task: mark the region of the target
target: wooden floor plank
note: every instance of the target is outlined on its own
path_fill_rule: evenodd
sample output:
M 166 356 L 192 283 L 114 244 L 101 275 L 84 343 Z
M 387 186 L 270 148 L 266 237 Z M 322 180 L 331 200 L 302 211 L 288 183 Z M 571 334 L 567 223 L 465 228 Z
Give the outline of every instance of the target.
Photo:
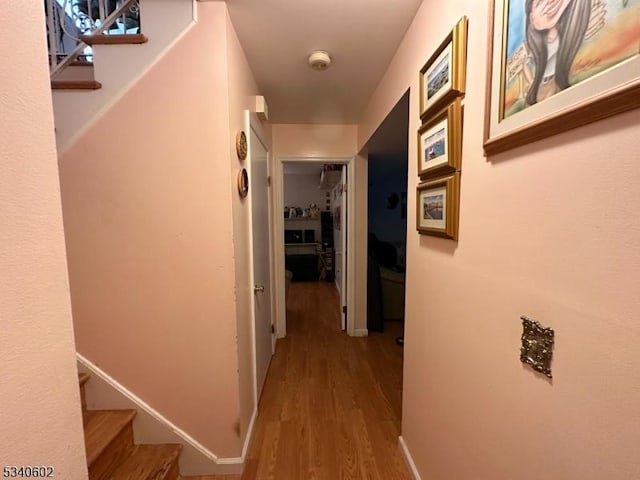
M 402 323 L 387 322 L 384 333 L 371 332 L 369 337 L 353 338 L 340 331 L 340 311 L 336 288 L 330 282 L 293 282 L 290 289 L 287 307 L 287 337 L 278 341 L 261 399 L 253 439 L 242 480 L 333 480 L 340 479 L 407 480 L 411 478 L 405 466 L 397 445 L 401 419 L 402 349 L 395 342 L 396 336 L 402 335 Z M 203 477 L 197 480 L 214 480 L 219 477 Z
M 178 459 L 182 446 L 180 445 L 163 444 L 159 445 L 136 445 L 130 455 L 109 478 L 109 480 L 175 480 L 178 470 Z

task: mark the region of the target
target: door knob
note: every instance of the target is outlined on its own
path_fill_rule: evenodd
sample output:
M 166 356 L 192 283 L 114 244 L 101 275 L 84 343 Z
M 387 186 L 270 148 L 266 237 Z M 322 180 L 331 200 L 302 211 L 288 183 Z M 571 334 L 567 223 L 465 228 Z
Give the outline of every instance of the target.
M 257 293 L 264 293 L 264 286 L 260 285 L 255 285 L 254 288 L 254 294 Z

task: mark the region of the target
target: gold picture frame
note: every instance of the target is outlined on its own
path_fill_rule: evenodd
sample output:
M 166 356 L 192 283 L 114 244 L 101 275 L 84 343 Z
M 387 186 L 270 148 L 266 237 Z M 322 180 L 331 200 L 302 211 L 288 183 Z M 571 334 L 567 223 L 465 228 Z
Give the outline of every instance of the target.
M 527 144 L 630 110 L 640 107 L 640 31 L 637 27 L 637 19 L 640 14 L 640 3 L 614 2 L 610 0 L 595 0 L 587 2 L 567 1 L 544 29 L 535 30 L 536 13 L 534 8 L 527 10 L 524 0 L 491 0 L 489 12 L 487 74 L 485 109 L 484 150 L 487 157 Z M 556 59 L 551 63 L 547 57 L 553 54 L 549 49 L 539 50 L 538 43 L 549 44 L 551 31 L 557 46 Z
M 461 169 L 463 112 L 461 99 L 457 98 L 450 105 L 423 124 L 417 132 L 418 148 L 418 175 L 422 178 L 432 177 Z
M 421 234 L 431 235 L 458 240 L 460 182 L 461 172 L 456 172 L 450 175 L 419 184 L 416 193 L 416 229 Z
M 437 111 L 457 97 L 464 95 L 466 82 L 466 65 L 468 21 L 467 17 L 462 17 L 425 64 L 420 71 L 420 117 L 424 122 L 431 112 Z

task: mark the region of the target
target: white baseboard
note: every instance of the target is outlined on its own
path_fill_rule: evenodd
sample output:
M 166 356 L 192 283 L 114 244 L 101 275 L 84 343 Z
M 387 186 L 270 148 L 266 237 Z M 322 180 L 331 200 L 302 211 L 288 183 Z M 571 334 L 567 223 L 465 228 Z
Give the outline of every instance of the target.
M 398 444 L 404 460 L 414 480 L 421 480 L 421 477 L 406 444 L 402 436 L 398 436 Z
M 353 337 L 363 337 L 368 336 L 368 329 L 356 329 L 355 328 Z
M 254 409 L 249 425 L 245 439 L 241 455 L 241 458 L 244 464 L 246 460 L 253 436 L 253 432 L 258 413 L 257 406 Z
M 240 457 L 221 458 L 216 455 L 183 430 L 154 409 L 140 398 L 79 353 L 76 353 L 80 371 L 90 373 L 92 377 L 85 386 L 88 409 L 135 409 L 138 413 L 134 421 L 134 442 L 139 443 L 153 444 L 168 443 L 178 443 L 184 445 L 180 458 L 180 472 L 184 476 L 242 474 L 257 415 L 257 408 L 253 413 Z

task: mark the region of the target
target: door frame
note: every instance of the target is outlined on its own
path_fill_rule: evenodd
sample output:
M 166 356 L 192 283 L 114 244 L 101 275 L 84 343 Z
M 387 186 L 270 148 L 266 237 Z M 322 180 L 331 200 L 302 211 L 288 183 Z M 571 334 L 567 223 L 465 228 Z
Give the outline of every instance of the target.
M 257 338 L 255 329 L 256 319 L 254 292 L 255 279 L 253 266 L 254 262 L 253 220 L 252 193 L 251 188 L 246 199 L 249 212 L 248 233 L 248 242 L 249 282 L 248 286 L 251 298 L 251 343 L 254 404 L 257 408 L 259 396 L 257 382 L 257 357 L 256 344 Z M 250 179 L 252 178 L 251 163 L 252 147 L 250 139 L 252 129 L 261 142 L 267 149 L 267 171 L 269 176 L 272 166 L 272 148 L 259 117 L 253 112 L 245 109 L 245 132 L 247 132 L 247 158 L 244 166 L 247 170 Z M 271 288 L 270 289 L 270 313 L 271 325 L 274 326 L 274 273 L 273 236 L 273 214 L 272 209 L 268 207 L 268 225 L 269 229 L 268 236 L 269 243 L 268 248 Z M 267 186 L 268 206 L 272 204 L 273 196 L 271 186 Z M 275 335 L 272 333 L 272 357 L 275 352 Z
M 350 336 L 359 336 L 356 331 L 354 315 L 355 307 L 355 257 L 354 253 L 355 239 L 355 214 L 354 210 L 355 202 L 355 157 L 325 157 L 303 156 L 277 156 L 273 165 L 272 191 L 274 212 L 284 212 L 284 163 L 332 164 L 341 164 L 347 167 L 347 240 L 346 250 L 347 254 L 347 276 L 346 280 L 347 296 L 347 306 L 346 333 Z M 275 298 L 275 325 L 277 337 L 284 338 L 286 334 L 285 268 L 284 263 L 285 256 L 284 237 L 284 218 L 283 214 L 272 215 L 273 235 L 273 287 L 273 294 Z
M 344 303 L 348 303 L 348 299 L 344 295 L 344 290 L 349 291 L 346 284 L 346 279 L 343 272 L 349 271 L 347 264 L 348 258 L 347 244 L 349 229 L 348 223 L 349 217 L 348 212 L 349 204 L 349 200 L 346 194 L 348 193 L 348 186 L 346 191 L 340 188 L 341 202 L 341 208 L 344 212 L 340 219 L 341 227 L 341 233 L 340 231 L 342 249 L 340 257 L 340 290 L 339 294 L 341 305 L 340 304 L 341 314 L 341 327 L 343 331 L 347 331 L 346 326 L 346 316 L 343 311 Z M 350 181 L 348 174 L 348 167 L 344 164 L 341 173 L 341 185 L 348 185 Z M 334 254 L 334 274 L 337 263 Z M 344 208 L 346 203 L 347 209 Z

